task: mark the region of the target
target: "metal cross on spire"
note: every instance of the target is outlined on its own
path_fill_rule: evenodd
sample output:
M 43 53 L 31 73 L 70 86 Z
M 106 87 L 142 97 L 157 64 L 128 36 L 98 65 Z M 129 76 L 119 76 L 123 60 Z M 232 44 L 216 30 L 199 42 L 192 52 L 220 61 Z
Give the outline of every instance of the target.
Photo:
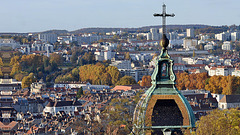
M 154 17 L 158 17 L 158 16 L 162 17 L 162 21 L 163 35 L 166 34 L 166 17 L 173 17 L 176 15 L 174 14 L 167 14 L 166 11 L 166 6 L 164 3 L 162 7 L 163 7 L 163 9 L 162 14 L 156 14 L 155 12 Z

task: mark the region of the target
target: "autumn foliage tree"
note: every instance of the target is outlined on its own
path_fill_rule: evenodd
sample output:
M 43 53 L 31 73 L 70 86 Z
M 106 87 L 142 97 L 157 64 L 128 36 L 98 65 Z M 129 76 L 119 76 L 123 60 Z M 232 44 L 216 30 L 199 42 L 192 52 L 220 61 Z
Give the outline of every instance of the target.
M 133 115 L 135 104 L 128 99 L 126 98 L 118 99 L 120 98 L 113 98 L 109 104 L 102 113 L 103 115 L 103 120 L 107 125 L 106 124 L 106 129 L 109 129 L 104 133 L 111 134 L 116 130 L 118 135 L 123 135 L 128 134 L 131 132 L 130 127 L 132 126 L 131 121 Z M 122 128 L 120 127 L 123 125 L 124 125 Z
M 228 75 L 230 76 L 214 76 L 210 77 L 210 78 L 207 84 L 206 85 L 205 89 L 211 91 L 213 93 L 223 94 L 227 95 L 236 94 L 240 92 L 240 77 L 232 76 Z
M 10 65 L 14 65 L 16 63 L 20 61 L 20 57 L 19 56 L 15 56 L 11 58 Z
M 151 81 L 151 76 L 147 75 L 149 76 L 143 76 L 142 78 L 142 82 L 141 80 L 140 86 L 148 86 L 148 87 L 152 85 L 151 83 L 152 79 Z
M 0 67 L 2 67 L 4 65 L 1 57 L 0 58 Z
M 176 73 L 176 79 L 177 77 L 176 82 L 176 86 L 178 89 L 179 90 L 184 90 L 189 87 L 188 86 L 188 85 L 190 82 L 188 73 L 184 72 L 182 73 Z
M 205 116 L 202 116 L 195 126 L 197 126 L 196 131 L 196 132 L 192 134 L 201 135 L 209 135 L 207 134 L 216 135 L 239 135 L 240 131 L 240 126 L 239 128 L 240 122 L 240 111 L 237 109 L 224 110 L 220 110 L 216 109 L 217 110 L 214 110 L 209 114 Z
M 176 73 L 176 78 L 177 76 L 176 83 L 176 87 L 179 89 L 177 90 L 193 89 L 203 89 L 205 88 L 205 84 L 208 77 L 207 73 L 201 73 L 193 74 L 189 74 L 185 72 L 181 73 Z
M 63 57 L 57 54 L 52 54 L 49 59 L 49 57 L 40 55 L 30 54 L 31 55 L 27 55 L 17 56 L 17 55 L 12 57 L 10 62 L 10 66 L 12 66 L 12 70 L 10 74 L 11 76 L 20 81 L 19 79 L 23 79 L 23 77 L 28 75 L 30 73 L 34 73 L 37 79 L 38 78 L 42 78 L 51 72 L 59 70 L 58 69 L 58 63 L 59 65 L 61 64 L 63 59 L 60 57 Z
M 20 72 L 21 70 L 21 66 L 19 62 L 17 62 L 13 64 L 11 74 L 10 72 L 10 76 L 14 76 L 15 74 Z
M 63 61 L 64 61 L 62 56 L 59 54 L 54 53 L 50 55 L 50 63 L 54 63 L 53 62 L 57 64 L 58 66 L 61 65 L 62 65 Z
M 113 66 L 109 66 L 107 67 L 102 64 L 98 63 L 94 65 L 91 64 L 82 66 L 79 67 L 79 80 L 82 81 L 87 81 L 91 83 L 91 84 L 95 84 L 100 85 L 100 84 L 104 85 L 113 85 L 118 81 L 120 77 L 120 73 L 117 68 Z
M 193 89 L 204 89 L 209 91 L 212 93 L 228 95 L 235 94 L 240 94 L 240 77 L 232 76 L 231 75 L 227 76 L 214 76 L 208 77 L 207 73 L 187 74 L 189 73 L 184 72 L 182 73 L 176 73 L 176 78 L 177 76 L 176 83 L 176 88 L 177 86 L 178 90 Z

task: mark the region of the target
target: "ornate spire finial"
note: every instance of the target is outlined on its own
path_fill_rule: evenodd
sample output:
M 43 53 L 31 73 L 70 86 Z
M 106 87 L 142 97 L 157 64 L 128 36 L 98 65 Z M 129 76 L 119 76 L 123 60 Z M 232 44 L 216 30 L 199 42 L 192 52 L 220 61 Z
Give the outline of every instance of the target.
M 162 23 L 163 33 L 161 41 L 160 39 L 160 44 L 162 47 L 161 53 L 160 57 L 165 58 L 170 58 L 170 57 L 167 52 L 167 47 L 169 43 L 169 40 L 167 39 L 166 32 L 166 17 L 173 17 L 176 15 L 174 14 L 167 14 L 166 11 L 166 6 L 163 2 L 162 9 L 163 9 L 162 14 L 156 14 L 155 12 L 154 17 L 158 17 L 158 16 L 162 17 Z
M 173 17 L 176 15 L 174 14 L 167 14 L 166 11 L 166 6 L 164 3 L 162 7 L 163 9 L 162 14 L 156 14 L 155 12 L 154 17 L 158 17 L 158 16 L 162 17 L 162 22 L 163 34 L 166 34 L 166 17 Z
M 160 44 L 164 50 L 166 49 L 169 43 L 169 41 L 164 33 L 161 40 L 160 39 Z

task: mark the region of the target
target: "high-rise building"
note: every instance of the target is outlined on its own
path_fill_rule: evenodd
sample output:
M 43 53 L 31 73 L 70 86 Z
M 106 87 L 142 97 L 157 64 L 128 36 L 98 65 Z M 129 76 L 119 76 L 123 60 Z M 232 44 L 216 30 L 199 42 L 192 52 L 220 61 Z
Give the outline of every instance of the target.
M 239 39 L 239 32 L 235 32 L 231 33 L 231 41 L 235 41 Z
M 57 41 L 57 35 L 52 33 L 40 33 L 42 34 L 38 34 L 39 41 L 40 40 L 41 40 L 45 42 L 54 43 Z
M 187 35 L 187 37 L 189 37 L 193 38 L 194 36 L 194 29 L 186 29 Z
M 222 32 L 224 33 L 215 34 L 215 38 L 218 40 L 223 41 L 230 41 L 231 35 L 231 34 L 227 32 Z

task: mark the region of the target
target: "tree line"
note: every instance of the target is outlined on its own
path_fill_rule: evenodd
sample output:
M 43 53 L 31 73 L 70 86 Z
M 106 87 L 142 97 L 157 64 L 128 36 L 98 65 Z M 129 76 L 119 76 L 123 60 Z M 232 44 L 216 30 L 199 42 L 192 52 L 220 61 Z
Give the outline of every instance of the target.
M 178 90 L 183 90 L 190 89 L 188 90 L 199 89 L 204 89 L 209 91 L 212 93 L 228 95 L 236 94 L 240 94 L 240 77 L 234 76 L 228 75 L 230 76 L 208 76 L 208 74 L 207 73 L 203 73 L 189 74 L 186 72 L 182 72 L 184 73 L 176 73 L 176 86 Z M 151 76 L 143 76 L 141 81 L 138 83 L 142 86 L 151 86 Z
M 240 92 L 240 77 L 234 76 L 228 75 L 230 76 L 212 76 L 210 77 L 205 73 L 189 74 L 185 72 L 183 73 L 176 73 L 176 78 L 177 76 L 176 82 L 176 86 L 179 90 L 192 89 L 204 89 L 209 91 L 212 93 L 228 95 L 235 94 L 239 94 Z
M 90 64 L 81 66 L 77 68 L 75 68 L 71 71 L 63 75 L 64 74 L 57 76 L 56 80 L 55 78 L 55 83 L 65 82 L 69 81 L 69 82 L 73 81 L 88 82 L 95 85 L 111 85 L 109 86 L 116 85 L 129 85 L 136 84 L 136 81 L 130 76 L 126 76 L 122 77 L 117 67 L 113 66 L 105 66 L 104 64 L 98 63 L 96 64 Z
M 30 87 L 30 85 L 33 81 L 35 79 L 32 79 L 33 77 L 37 79 L 41 79 L 46 80 L 46 77 L 47 75 L 59 70 L 59 66 L 62 65 L 63 61 L 63 59 L 61 55 L 55 54 L 51 54 L 50 57 L 45 56 L 41 55 L 29 54 L 31 55 L 17 55 L 12 57 L 10 63 L 10 65 L 12 68 L 10 75 L 12 77 L 19 81 L 22 81 L 23 85 L 23 88 Z M 28 79 L 25 78 L 29 77 L 28 78 Z

